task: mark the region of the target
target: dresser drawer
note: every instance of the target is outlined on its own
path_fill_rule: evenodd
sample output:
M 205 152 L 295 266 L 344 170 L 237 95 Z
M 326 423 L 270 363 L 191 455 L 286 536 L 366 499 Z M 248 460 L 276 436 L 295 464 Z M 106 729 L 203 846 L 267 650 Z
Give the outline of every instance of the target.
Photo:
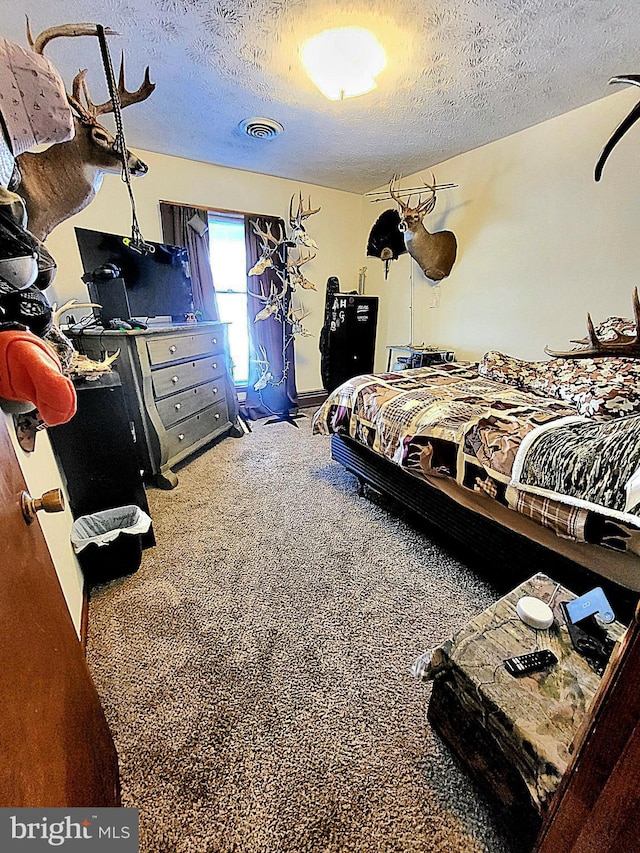
M 169 441 L 169 459 L 188 453 L 189 448 L 208 437 L 213 438 L 229 424 L 226 401 L 222 400 L 210 407 L 192 416 L 167 430 L 167 434 Z
M 152 338 L 147 341 L 147 350 L 150 362 L 154 366 L 213 353 L 222 352 L 224 340 L 223 328 L 219 332 L 214 329 L 189 335 L 163 335 L 156 338 Z
M 198 384 L 223 377 L 224 371 L 224 353 L 192 361 L 173 365 L 152 371 L 152 380 L 155 398 L 158 399 Z
M 225 395 L 224 377 L 220 377 L 216 380 L 182 391 L 158 401 L 156 407 L 164 426 L 168 428 L 180 421 L 224 399 Z

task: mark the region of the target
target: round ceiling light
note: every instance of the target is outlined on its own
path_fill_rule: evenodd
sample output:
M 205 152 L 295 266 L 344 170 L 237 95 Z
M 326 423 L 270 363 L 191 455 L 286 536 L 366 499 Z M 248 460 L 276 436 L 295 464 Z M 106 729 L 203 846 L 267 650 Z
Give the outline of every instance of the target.
M 376 88 L 376 76 L 385 68 L 387 60 L 385 50 L 374 35 L 369 31 L 359 27 L 345 27 L 340 29 L 326 30 L 306 41 L 301 47 L 301 56 L 303 64 L 309 76 L 325 97 L 331 100 L 340 100 L 365 94 Z
M 253 117 L 242 121 L 239 126 L 242 132 L 251 137 L 256 138 L 272 138 L 278 136 L 284 129 L 280 123 L 272 119 L 261 117 Z

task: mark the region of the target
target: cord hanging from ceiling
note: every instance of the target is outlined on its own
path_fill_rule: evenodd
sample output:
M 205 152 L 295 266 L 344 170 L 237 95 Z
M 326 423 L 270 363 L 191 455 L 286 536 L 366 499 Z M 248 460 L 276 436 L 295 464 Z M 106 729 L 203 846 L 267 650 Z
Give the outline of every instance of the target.
M 131 177 L 127 154 L 127 150 L 122 119 L 121 104 L 119 93 L 115 80 L 110 54 L 106 39 L 104 27 L 98 23 L 97 32 L 105 75 L 109 93 L 113 106 L 113 112 L 116 128 L 114 148 L 122 160 L 122 178 L 126 185 L 130 199 L 132 215 L 131 238 L 128 244 L 130 248 L 143 254 L 151 253 L 155 250 L 153 246 L 145 241 L 140 230 L 137 218 L 135 200 L 131 183 Z

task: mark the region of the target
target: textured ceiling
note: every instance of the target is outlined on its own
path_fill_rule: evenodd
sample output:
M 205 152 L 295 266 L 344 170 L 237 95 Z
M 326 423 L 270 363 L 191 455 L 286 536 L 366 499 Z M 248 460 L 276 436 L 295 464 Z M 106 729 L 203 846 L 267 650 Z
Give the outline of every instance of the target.
M 24 15 L 28 13 L 34 33 L 64 22 L 90 21 L 109 26 L 120 34 L 109 40 L 115 65 L 121 49 L 126 55 L 128 88 L 138 87 L 146 63 L 157 88 L 149 100 L 124 112 L 126 139 L 131 146 L 361 193 L 386 183 L 394 172 L 409 174 L 612 93 L 606 82 L 614 74 L 640 72 L 640 2 L 633 0 L 358 0 L 83 0 L 24 0 L 12 3 L 3 0 L 1 34 L 26 46 Z M 341 102 L 327 102 L 306 77 L 299 58 L 299 45 L 309 36 L 325 28 L 347 24 L 368 26 L 387 49 L 388 64 L 374 93 Z M 52 41 L 45 52 L 62 73 L 68 88 L 78 68 L 87 67 L 93 101 L 104 100 L 105 91 L 97 41 L 91 39 Z M 284 134 L 274 139 L 252 139 L 240 133 L 239 122 L 253 116 L 269 116 L 284 125 Z

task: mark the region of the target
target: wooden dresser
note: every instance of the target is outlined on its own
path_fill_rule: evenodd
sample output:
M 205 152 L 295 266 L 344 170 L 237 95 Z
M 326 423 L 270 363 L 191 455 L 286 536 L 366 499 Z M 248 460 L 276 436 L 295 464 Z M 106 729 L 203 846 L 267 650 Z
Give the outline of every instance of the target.
M 213 439 L 235 429 L 228 413 L 236 408 L 228 405 L 227 392 L 234 387 L 230 376 L 226 325 L 222 323 L 201 323 L 197 324 L 123 331 L 103 330 L 88 330 L 70 335 L 77 350 L 99 361 L 105 354 L 120 349 L 120 355 L 113 365 L 121 377 L 129 415 L 135 435 L 141 469 L 162 488 L 173 489 L 178 481 L 171 467 Z

